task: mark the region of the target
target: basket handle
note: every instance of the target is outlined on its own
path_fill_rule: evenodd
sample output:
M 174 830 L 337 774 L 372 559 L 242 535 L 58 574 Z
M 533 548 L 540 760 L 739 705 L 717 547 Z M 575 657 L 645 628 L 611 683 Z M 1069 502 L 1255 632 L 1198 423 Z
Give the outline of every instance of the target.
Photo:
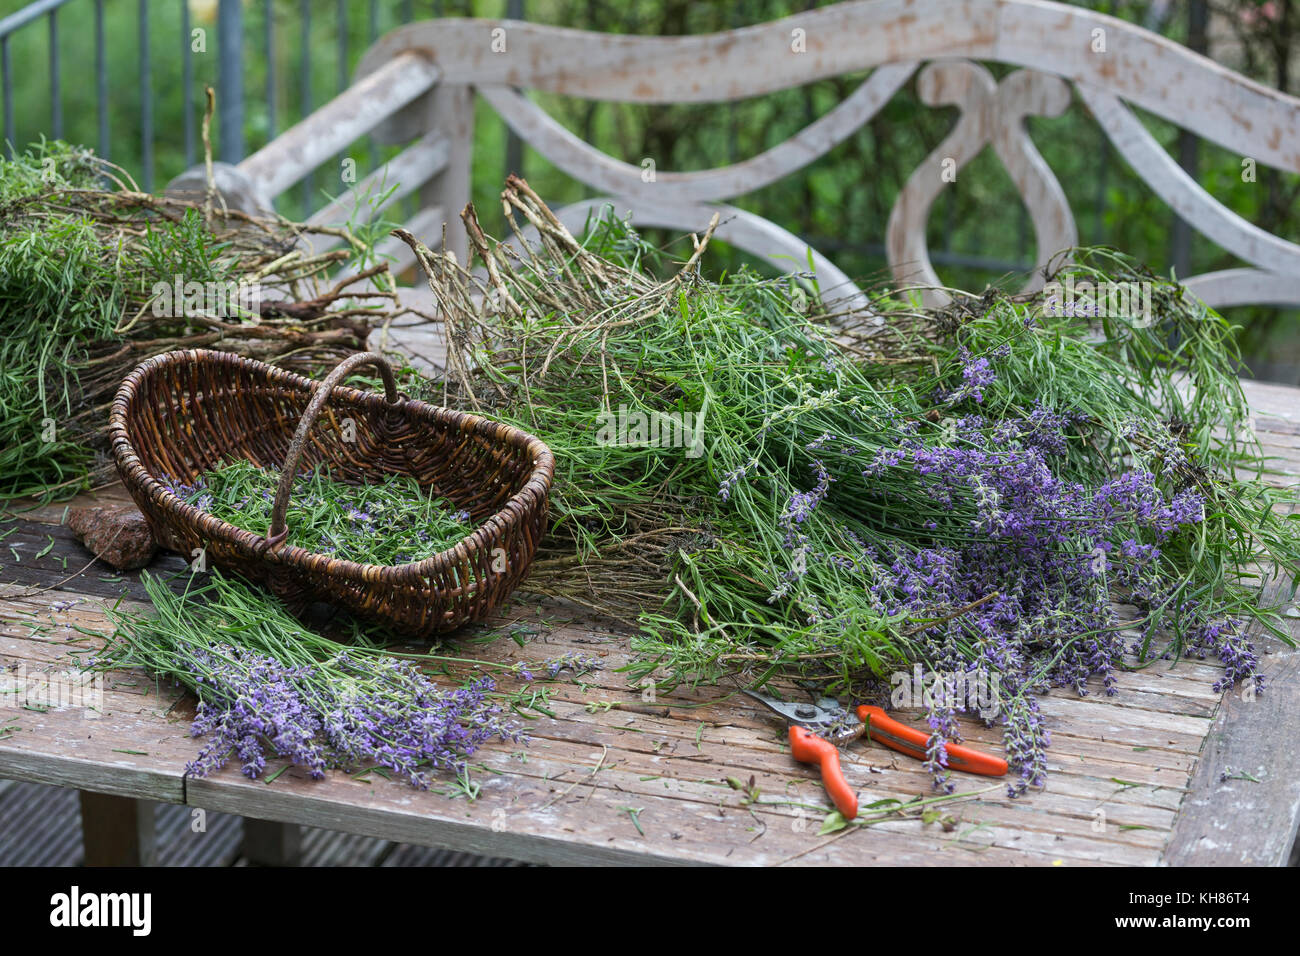
M 345 359 L 317 386 L 292 439 L 285 458 L 273 505 L 270 529 L 267 535 L 268 546 L 275 548 L 286 539 L 288 533 L 286 514 L 293 483 L 307 437 L 321 410 L 327 402 L 334 387 L 360 365 L 374 365 L 383 379 L 387 401 L 391 405 L 399 401 L 394 375 L 387 361 L 379 353 L 356 353 Z

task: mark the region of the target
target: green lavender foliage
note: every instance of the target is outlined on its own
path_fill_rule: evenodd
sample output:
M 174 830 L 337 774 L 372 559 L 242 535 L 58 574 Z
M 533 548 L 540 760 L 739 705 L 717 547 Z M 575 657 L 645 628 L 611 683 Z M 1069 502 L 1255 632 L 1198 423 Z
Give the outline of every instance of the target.
M 78 367 L 84 363 L 86 343 L 109 336 L 119 316 L 119 281 L 116 262 L 100 249 L 89 221 L 73 215 L 42 221 L 27 217 L 31 202 L 52 186 L 89 186 L 95 173 L 86 153 L 54 143 L 37 146 L 13 161 L 0 161 L 0 459 L 0 496 L 20 495 L 74 478 L 84 467 L 87 453 L 57 427 L 73 411 Z
M 1193 485 L 1209 502 L 1204 521 L 1165 544 L 1160 570 L 1176 599 L 1150 612 L 1178 648 L 1182 623 L 1172 609 L 1192 597 L 1213 613 L 1245 615 L 1279 632 L 1275 607 L 1262 597 L 1261 559 L 1285 570 L 1300 564 L 1300 528 L 1280 514 L 1296 496 L 1266 487 L 1239 382 L 1234 328 L 1174 284 L 1107 250 L 1081 250 L 1071 271 L 1078 278 L 1152 281 L 1154 323 L 1050 314 L 1039 296 L 957 295 L 955 305 L 937 314 L 888 293 L 875 297 L 884 330 L 847 351 L 790 280 L 769 280 L 743 270 L 714 283 L 691 274 L 648 291 L 631 279 L 599 289 L 601 310 L 581 313 L 564 298 L 585 282 L 575 259 L 518 264 L 509 279 L 517 299 L 539 305 L 519 317 L 504 309 L 490 316 L 491 333 L 465 346 L 466 364 L 476 368 L 471 391 L 497 415 L 539 435 L 557 454 L 551 548 L 576 550 L 601 602 L 658 589 L 661 603 L 643 610 L 635 679 L 660 667 L 670 681 L 714 679 L 739 666 L 757 665 L 760 680 L 779 670 L 841 680 L 886 672 L 923 654 L 908 636 L 953 609 L 939 607 L 906 620 L 882 617 L 868 597 L 873 572 L 822 560 L 799 566 L 800 554 L 852 555 L 860 543 L 932 547 L 971 541 L 972 502 L 941 510 L 913 476 L 894 472 L 864 480 L 861 466 L 912 436 L 933 448 L 964 440 L 944 432 L 945 420 L 974 411 L 995 420 L 1029 415 L 1040 403 L 1078 418 L 1057 476 L 1095 487 L 1125 469 L 1151 470 L 1166 496 Z M 622 407 L 651 414 L 701 413 L 705 453 L 693 458 L 682 448 L 597 441 L 602 414 Z M 625 225 L 607 219 L 590 230 L 583 243 L 595 256 L 635 272 L 651 253 Z M 824 458 L 834 475 L 829 496 L 806 528 L 807 548 L 791 550 L 783 517 L 792 497 L 814 489 L 813 461 Z M 951 408 L 938 396 L 962 385 L 963 354 L 979 359 L 1007 347 L 981 405 Z M 817 453 L 807 447 L 825 434 L 855 453 L 850 456 Z M 600 560 L 625 561 L 607 583 L 599 580 Z M 1172 454 L 1188 463 L 1163 474 L 1162 461 Z M 533 578 L 536 587 L 550 571 L 544 558 Z
M 296 476 L 286 512 L 288 544 L 356 563 L 388 565 L 420 561 L 450 548 L 474 531 L 467 512 L 460 511 L 409 476 L 388 475 L 374 482 L 351 484 L 332 478 L 327 469 L 319 468 Z M 263 535 L 269 533 L 273 503 L 280 475 L 240 459 L 201 475 L 192 487 L 179 488 L 186 501 L 235 526 Z
M 104 167 L 88 151 L 59 142 L 41 142 L 13 160 L 0 160 L 0 499 L 33 494 L 70 494 L 83 484 L 92 455 L 84 438 L 107 418 L 107 410 L 82 406 L 80 388 L 83 374 L 92 366 L 92 347 L 121 340 L 118 331 L 128 304 L 147 300 L 153 283 L 180 273 L 199 282 L 222 279 L 221 251 L 194 212 L 179 222 L 140 222 L 143 255 L 135 256 L 82 212 L 62 205 L 60 197 L 76 190 L 96 188 Z
M 202 652 L 219 652 L 221 644 L 273 658 L 285 666 L 321 668 L 319 680 L 327 686 L 330 679 L 330 662 L 344 652 L 374 660 L 391 656 L 383 641 L 370 641 L 361 630 L 347 644 L 334 641 L 296 619 L 277 599 L 235 577 L 212 571 L 183 579 L 184 587 L 179 593 L 169 578 L 146 572 L 141 577 L 152 609 L 147 613 L 114 609 L 108 613 L 114 628 L 105 652 L 95 664 L 100 669 L 140 666 L 159 679 L 175 680 L 204 699 L 209 689 L 198 678 L 211 675 L 195 669 Z

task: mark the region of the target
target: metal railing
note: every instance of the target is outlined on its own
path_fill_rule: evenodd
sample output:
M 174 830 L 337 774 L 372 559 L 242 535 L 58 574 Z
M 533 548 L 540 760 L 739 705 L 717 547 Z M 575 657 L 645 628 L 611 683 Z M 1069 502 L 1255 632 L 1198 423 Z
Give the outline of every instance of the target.
M 61 105 L 61 67 L 58 50 L 58 9 L 73 0 L 38 0 L 0 20 L 0 83 L 3 87 L 4 137 L 10 151 L 15 137 L 15 115 L 13 97 L 12 63 L 10 53 L 10 36 L 19 29 L 42 18 L 47 17 L 51 53 L 49 63 L 52 110 L 51 123 L 52 136 L 61 137 L 63 121 Z M 101 79 L 105 62 L 102 23 L 102 0 L 96 0 L 96 77 Z M 100 128 L 100 148 L 107 148 L 107 126 L 104 122 Z M 106 96 L 106 84 L 101 82 L 98 87 L 102 114 Z
M 260 0 L 261 36 L 254 38 L 246 33 L 244 4 L 237 0 L 220 0 L 215 25 L 218 159 L 234 164 L 248 155 L 245 128 L 246 108 L 254 91 L 244 89 L 245 56 L 261 54 L 264 58 L 266 75 L 264 96 L 269 139 L 311 112 L 314 104 L 312 80 L 313 50 L 311 31 L 325 0 L 298 0 L 299 41 L 297 63 L 299 101 L 297 115 L 288 115 L 277 97 L 278 81 L 289 64 L 277 60 L 275 0 Z M 8 156 L 18 149 L 11 38 L 20 30 L 46 21 L 49 40 L 49 85 L 51 113 L 47 132 L 54 138 L 64 137 L 62 64 L 60 54 L 60 10 L 72 16 L 94 9 L 94 78 L 97 125 L 96 154 L 111 160 L 116 140 L 110 125 L 109 75 L 105 25 L 106 0 L 36 0 L 0 20 L 0 80 L 3 108 L 3 135 Z M 152 64 L 151 4 L 179 6 L 180 29 L 176 38 L 181 65 L 181 89 L 169 95 L 183 97 L 183 141 L 186 168 L 199 160 L 192 17 L 188 0 L 136 0 L 139 54 L 134 78 L 139 100 L 139 183 L 151 192 L 155 185 L 155 94 Z M 381 19 L 409 23 L 418 15 L 412 0 L 390 0 L 385 5 L 389 17 L 381 18 L 380 0 L 334 0 L 332 13 L 336 26 L 336 93 L 346 89 L 351 79 L 351 60 L 364 51 L 350 48 L 348 27 L 363 22 L 368 43 L 379 38 Z M 309 213 L 318 201 L 311 175 L 302 182 L 302 202 Z M 507 0 L 508 15 L 523 18 L 523 0 Z M 436 1 L 417 12 L 423 16 L 442 15 L 444 4 Z M 376 148 L 371 144 L 371 161 L 376 162 Z M 130 0 L 116 0 L 119 9 Z
M 10 38 L 20 29 L 41 19 L 46 18 L 49 41 L 49 84 L 51 108 L 50 133 L 55 139 L 63 137 L 62 74 L 59 39 L 59 10 L 77 0 L 38 0 L 0 20 L 0 72 L 2 76 L 5 148 L 11 157 L 16 147 L 16 117 L 13 99 L 13 83 Z M 110 159 L 112 149 L 108 111 L 108 78 L 105 31 L 105 0 L 93 0 L 95 60 L 94 68 L 97 110 L 97 154 Z M 139 62 L 138 82 L 141 98 L 141 123 L 142 181 L 145 189 L 153 189 L 153 99 L 149 56 L 141 56 Z M 139 40 L 142 51 L 149 49 L 149 0 L 139 0 Z M 192 77 L 188 24 L 188 6 L 185 0 L 179 0 L 187 26 L 182 41 L 188 77 Z M 187 143 L 191 143 L 193 135 L 192 118 L 187 110 Z M 187 150 L 187 157 L 192 156 L 192 144 Z

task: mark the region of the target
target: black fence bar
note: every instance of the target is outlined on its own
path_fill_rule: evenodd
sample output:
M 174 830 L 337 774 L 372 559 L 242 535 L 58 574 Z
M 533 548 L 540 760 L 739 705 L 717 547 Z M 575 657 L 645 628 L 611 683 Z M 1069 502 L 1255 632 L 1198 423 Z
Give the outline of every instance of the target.
M 48 15 L 48 24 L 50 68 L 51 122 L 52 136 L 57 139 L 61 139 L 63 134 L 63 120 L 61 96 L 61 76 L 57 8 L 53 8 Z
M 274 35 L 274 0 L 264 0 L 263 6 L 264 26 L 264 44 L 266 72 L 266 98 L 268 137 L 268 142 L 278 134 L 276 111 L 276 81 Z
M 369 0 L 368 19 L 368 44 L 373 45 L 376 41 L 379 34 L 378 0 Z M 374 136 L 368 136 L 368 169 L 373 171 L 379 167 L 378 149 Z
M 153 98 L 151 69 L 149 17 L 148 0 L 139 0 L 139 87 L 140 93 L 142 186 L 145 192 L 151 192 L 153 188 L 154 157 L 153 152 Z
M 996 258 L 942 250 L 931 249 L 928 256 L 933 265 L 977 269 L 998 274 L 1027 274 L 1034 269 L 1034 263 L 1023 261 L 1015 262 Z M 887 247 L 881 242 L 856 242 L 830 236 L 800 236 L 808 245 L 824 253 L 848 252 L 887 261 Z
M 300 116 L 307 117 L 312 111 L 311 66 L 311 0 L 300 0 L 300 17 L 302 26 L 300 72 Z M 304 219 L 312 211 L 314 195 L 314 171 L 309 171 L 302 181 L 301 191 Z
M 525 174 L 523 158 L 523 142 L 513 129 L 507 125 L 506 130 L 505 159 L 505 177 L 513 174 L 523 177 Z M 524 0 L 507 0 L 506 9 L 506 15 L 508 19 L 517 20 L 523 20 L 525 16 L 524 11 Z
M 1113 157 L 1109 138 L 1104 129 L 1098 126 L 1097 131 L 1100 140 L 1098 148 L 1101 156 L 1097 189 L 1094 202 L 1094 225 L 1092 239 L 1092 245 L 1103 245 L 1105 234 L 1105 216 L 1108 205 L 1108 186 L 1109 172 Z
M 182 88 L 185 158 L 186 168 L 194 166 L 196 158 L 194 109 L 193 104 L 193 40 L 188 0 L 179 0 L 181 12 L 182 64 Z
M 0 36 L 0 82 L 3 86 L 4 132 L 7 153 L 12 159 L 16 146 L 15 141 L 16 135 L 12 88 L 12 78 L 8 34 Z
M 347 0 L 337 0 L 335 13 L 337 38 L 336 89 L 339 94 L 348 88 L 348 37 Z M 346 145 L 335 158 L 336 170 L 327 177 L 327 191 L 333 195 L 337 191 L 346 190 L 351 184 L 344 184 L 340 187 L 333 185 L 341 173 L 341 165 L 349 157 Z
M 1192 275 L 1192 230 L 1188 222 L 1174 212 L 1172 219 L 1170 242 L 1170 261 L 1179 279 Z M 1209 13 L 1207 0 L 1190 0 L 1187 9 L 1187 48 L 1198 53 L 1205 54 L 1208 49 L 1207 29 Z M 1197 174 L 1199 147 L 1199 138 L 1189 130 L 1180 129 L 1178 141 L 1178 164 L 1196 180 Z
M 955 189 L 945 189 L 944 194 L 944 253 L 952 253 L 952 238 L 956 228 L 957 198 Z
M 348 0 L 337 0 L 336 14 L 338 41 L 337 70 L 337 89 L 340 93 L 346 90 L 349 85 L 348 52 L 348 19 L 347 14 Z
M 1019 213 L 1018 222 L 1018 243 L 1016 257 L 1022 260 L 1031 256 L 1029 244 L 1030 217 L 1028 208 L 1023 201 L 1018 204 Z
M 218 11 L 218 110 L 221 145 L 220 154 L 223 161 L 234 165 L 244 158 L 242 46 L 242 0 L 220 0 Z
M 405 218 L 410 218 L 418 210 L 420 198 L 417 193 L 412 193 L 403 200 L 402 205 Z M 401 20 L 403 24 L 412 22 L 413 16 L 413 6 L 411 0 L 403 0 L 401 7 Z
M 107 84 L 107 61 L 106 57 L 103 0 L 95 0 L 96 87 L 98 127 L 97 154 L 107 160 L 110 156 L 110 147 Z

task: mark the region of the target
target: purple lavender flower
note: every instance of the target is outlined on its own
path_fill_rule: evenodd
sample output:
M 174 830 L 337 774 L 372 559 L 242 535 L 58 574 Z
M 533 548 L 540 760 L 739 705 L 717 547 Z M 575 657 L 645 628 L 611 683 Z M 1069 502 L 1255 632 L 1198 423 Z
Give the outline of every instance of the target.
M 575 677 L 584 674 L 601 667 L 601 662 L 596 658 L 579 654 L 575 652 L 570 652 L 561 656 L 544 661 L 542 665 L 550 678 L 555 678 L 564 670 L 570 670 Z
M 1187 640 L 1188 647 L 1214 653 L 1224 665 L 1224 675 L 1213 684 L 1215 692 L 1222 692 L 1240 681 L 1253 680 L 1256 693 L 1262 692 L 1264 680 L 1258 672 L 1259 662 L 1254 646 L 1247 638 L 1244 632 L 1244 622 L 1237 619 L 1224 618 L 1205 622 L 1192 631 Z
M 197 505 L 196 498 L 200 495 L 206 493 L 207 489 L 205 482 L 201 477 L 196 479 L 193 484 L 186 484 L 179 479 L 165 474 L 160 477 L 161 483 L 169 492 L 190 504 L 194 504 L 207 511 L 211 503 L 211 495 L 207 496 L 208 507 Z
M 209 736 L 207 744 L 186 771 L 196 776 L 205 776 L 223 766 L 232 752 L 239 754 L 245 774 L 255 777 L 265 765 L 263 745 L 268 742 L 278 755 L 306 768 L 314 779 L 323 776 L 328 762 L 320 738 L 320 720 L 303 697 L 297 682 L 311 674 L 309 669 L 287 667 L 268 657 L 260 657 L 230 645 L 220 645 L 198 658 L 204 670 L 198 678 L 201 702 L 191 731 L 193 736 Z
M 962 370 L 964 386 L 978 403 L 983 401 L 983 389 L 992 383 L 997 378 L 987 357 L 967 361 Z
M 984 390 L 996 380 L 996 374 L 989 359 L 985 357 L 973 357 L 967 347 L 963 346 L 959 348 L 962 382 L 958 388 L 948 391 L 941 389 L 934 396 L 936 400 L 948 404 L 954 404 L 967 398 L 973 398 L 978 404 L 984 401 Z M 1005 352 L 999 349 L 993 352 L 994 357 L 1001 357 L 1010 353 L 1008 347 Z
M 344 652 L 319 667 L 291 667 L 229 645 L 217 645 L 200 657 L 199 690 L 201 701 L 191 733 L 210 738 L 186 771 L 200 777 L 220 769 L 233 754 L 239 758 L 244 774 L 255 778 L 264 770 L 268 752 L 305 767 L 313 778 L 322 777 L 328 768 L 364 765 L 385 767 L 407 778 L 415 787 L 428 788 L 433 769 L 463 772 L 468 759 L 487 739 L 524 740 L 519 728 L 489 696 L 495 687 L 488 677 L 452 691 L 438 687 L 410 663 L 368 655 L 355 657 Z M 319 669 L 328 671 L 330 692 L 322 696 Z
M 1009 765 L 1019 772 L 1019 779 L 1008 786 L 1009 796 L 1014 797 L 1024 793 L 1031 786 L 1038 787 L 1043 785 L 1046 775 L 1046 750 L 1050 743 L 1050 734 L 1043 725 L 1043 718 L 1036 698 L 1027 694 L 1021 694 L 1010 702 L 1005 712 L 1007 757 Z
M 789 532 L 793 532 L 808 519 L 821 501 L 826 497 L 832 478 L 821 460 L 816 460 L 811 467 L 817 478 L 817 484 L 811 491 L 794 493 L 787 504 L 781 519 L 782 524 Z
M 927 744 L 926 757 L 923 763 L 924 769 L 932 775 L 936 788 L 951 794 L 955 789 L 955 785 L 951 782 L 948 765 L 947 744 L 960 739 L 953 707 L 935 704 L 931 706 L 926 720 L 932 732 Z
M 747 477 L 749 471 L 757 465 L 756 459 L 751 459 L 740 467 L 726 474 L 719 486 L 718 496 L 724 502 L 728 501 L 736 485 Z
M 359 686 L 351 694 L 334 701 L 335 706 L 324 715 L 323 724 L 332 750 L 343 763 L 379 765 L 407 777 L 414 786 L 425 790 L 430 784 L 429 769 L 444 769 L 463 773 L 468 757 L 490 738 L 519 741 L 524 739 L 520 731 L 487 696 L 495 686 L 488 676 L 452 692 L 438 688 L 409 663 L 390 659 L 357 660 L 341 653 L 331 664 L 345 673 L 354 673 Z
M 1038 405 L 1022 417 L 990 420 L 975 414 L 947 419 L 961 441 L 915 429 L 902 435 L 897 447 L 876 449 L 862 475 L 868 479 L 889 471 L 891 487 L 911 479 L 910 500 L 929 501 L 933 509 L 912 519 L 913 530 L 936 532 L 934 543 L 866 546 L 854 537 L 854 566 L 862 575 L 871 603 L 882 616 L 912 618 L 912 654 L 937 669 L 967 666 L 973 649 L 981 666 L 998 678 L 1008 759 L 1018 774 L 1012 794 L 1043 783 L 1049 738 L 1035 697 L 1051 687 L 1067 687 L 1086 695 L 1099 683 L 1107 695 L 1116 692 L 1116 666 L 1130 649 L 1111 599 L 1115 588 L 1141 607 L 1165 607 L 1170 596 L 1162 591 L 1166 542 L 1205 519 L 1205 501 L 1196 490 L 1162 491 L 1162 475 L 1137 467 L 1092 488 L 1063 478 L 1054 470 L 1054 460 L 1068 453 L 1070 432 L 1080 421 L 1074 413 Z M 1187 653 L 1217 657 L 1226 666 L 1221 688 L 1240 680 L 1258 680 L 1255 652 L 1234 623 L 1197 621 L 1198 609 L 1187 602 L 1170 615 L 1181 623 Z M 946 786 L 946 747 L 952 739 L 949 713 L 932 709 L 927 765 L 939 787 Z M 990 370 L 968 359 L 971 386 L 983 388 Z M 1048 671 L 1031 668 L 1031 660 L 1051 660 Z M 944 612 L 974 604 L 976 608 L 954 616 Z M 952 537 L 965 526 L 969 535 Z

